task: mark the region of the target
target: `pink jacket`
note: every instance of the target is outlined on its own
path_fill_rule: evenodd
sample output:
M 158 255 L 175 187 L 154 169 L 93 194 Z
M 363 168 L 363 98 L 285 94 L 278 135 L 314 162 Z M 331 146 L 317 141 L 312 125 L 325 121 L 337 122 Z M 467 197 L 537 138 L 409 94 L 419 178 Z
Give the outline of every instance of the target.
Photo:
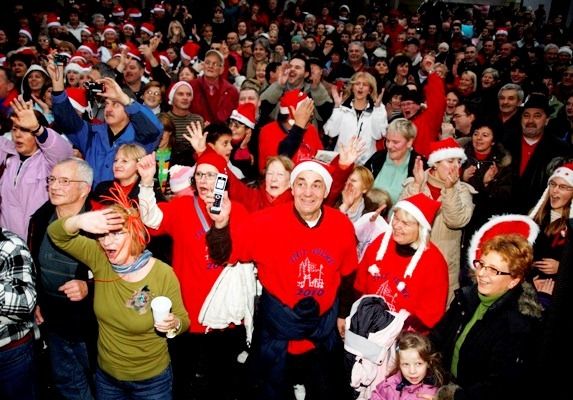
M 396 388 L 402 381 L 402 376 L 400 370 L 398 372 L 390 376 L 379 384 L 378 385 L 369 400 L 420 400 L 417 394 L 422 394 L 435 395 L 438 389 L 436 386 L 430 385 L 423 383 L 412 385 L 404 385 L 400 391 Z

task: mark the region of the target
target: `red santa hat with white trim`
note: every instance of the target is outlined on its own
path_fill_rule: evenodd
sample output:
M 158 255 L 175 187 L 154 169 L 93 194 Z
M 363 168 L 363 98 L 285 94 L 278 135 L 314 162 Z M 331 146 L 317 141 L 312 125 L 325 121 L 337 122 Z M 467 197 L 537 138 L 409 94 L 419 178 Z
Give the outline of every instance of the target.
M 88 53 L 92 56 L 97 56 L 98 52 L 96 43 L 90 42 L 86 42 L 79 46 L 77 50 L 82 51 Z
M 171 85 L 168 91 L 168 104 L 171 105 L 173 104 L 173 100 L 176 92 L 179 89 L 183 86 L 184 86 L 188 87 L 191 91 L 192 97 L 193 95 L 193 90 L 191 84 L 186 81 L 181 81 L 175 82 L 175 83 Z
M 59 27 L 61 26 L 60 19 L 58 15 L 53 13 L 50 13 L 46 15 L 46 26 L 49 28 L 55 27 Z
M 85 62 L 85 58 L 83 61 L 77 58 L 79 58 L 80 57 L 75 57 L 74 61 L 67 64 L 64 70 L 65 74 L 71 71 L 76 72 L 80 74 L 88 74 L 91 70 L 91 66 Z
M 120 4 L 116 4 L 113 8 L 112 12 L 112 16 L 117 17 L 121 17 L 125 15 L 125 13 L 123 8 Z
M 69 87 L 65 89 L 68 96 L 70 102 L 75 109 L 79 111 L 83 114 L 87 109 L 89 105 L 87 95 L 87 90 L 82 87 Z
M 197 60 L 200 47 L 197 43 L 191 41 L 187 41 L 181 48 L 180 53 L 181 58 L 183 59 L 190 60 L 193 62 Z
M 104 29 L 102 33 L 102 34 L 109 33 L 114 33 L 117 37 L 118 33 L 114 27 L 110 25 L 107 25 Z
M 141 18 L 142 16 L 140 9 L 134 7 L 132 8 L 128 8 L 127 10 L 127 14 L 129 18 Z
M 19 34 L 26 36 L 31 42 L 33 39 L 33 37 L 31 31 L 27 28 L 22 28 L 19 30 Z
M 438 141 L 434 142 L 430 144 L 430 148 L 428 160 L 428 165 L 432 167 L 434 166 L 436 162 L 452 158 L 460 158 L 462 163 L 465 162 L 467 158 L 464 149 L 460 146 L 456 140 L 451 137 Z
M 518 234 L 526 238 L 531 245 L 533 245 L 539 233 L 539 227 L 529 216 L 518 214 L 507 214 L 503 215 L 493 216 L 481 227 L 474 234 L 471 239 L 467 254 L 469 263 L 473 267 L 473 260 L 477 260 L 481 258 L 481 248 L 483 244 L 494 237 L 501 235 Z
M 298 89 L 294 89 L 284 93 L 280 100 L 279 107 L 279 113 L 285 115 L 289 115 L 288 121 L 290 125 L 294 125 L 294 116 L 290 110 L 290 106 L 296 110 L 300 106 L 302 101 L 308 99 L 307 94 Z
M 567 185 L 573 187 L 573 162 L 567 162 L 561 166 L 555 169 L 555 170 L 548 180 L 548 184 L 542 195 L 535 206 L 528 215 L 532 218 L 535 218 L 535 216 L 543 206 L 549 199 L 549 183 L 553 180 L 557 178 L 561 178 L 565 181 Z M 569 218 L 573 218 L 573 208 L 570 203 Z
M 252 129 L 254 129 L 256 121 L 256 108 L 254 104 L 250 103 L 246 103 L 238 105 L 237 109 L 233 110 L 230 119 L 237 121 Z
M 396 210 L 400 209 L 406 212 L 410 215 L 418 222 L 421 227 L 421 237 L 418 238 L 419 245 L 411 259 L 404 273 L 404 278 L 411 277 L 422 255 L 426 249 L 427 244 L 434 220 L 441 206 L 441 202 L 435 200 L 421 193 L 419 193 L 399 201 L 393 207 L 394 212 L 391 217 L 389 223 L 389 227 L 383 238 L 379 249 L 376 255 L 376 260 L 381 261 L 386 253 L 393 232 L 392 223 Z M 377 265 L 373 264 L 367 269 L 372 275 L 376 275 L 380 272 Z M 403 282 L 398 287 L 399 290 L 403 290 L 404 286 Z
M 141 32 L 144 32 L 151 36 L 153 36 L 155 32 L 155 28 L 153 24 L 149 22 L 145 22 L 141 24 L 140 29 Z

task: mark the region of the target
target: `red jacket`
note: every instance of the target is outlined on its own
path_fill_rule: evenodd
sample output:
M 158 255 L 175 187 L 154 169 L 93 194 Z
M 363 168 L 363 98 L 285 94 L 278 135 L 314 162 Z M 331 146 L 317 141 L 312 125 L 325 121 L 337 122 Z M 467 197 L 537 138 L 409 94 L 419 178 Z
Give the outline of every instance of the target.
M 237 89 L 227 81 L 220 77 L 217 84 L 218 86 L 213 95 L 209 95 L 210 91 L 207 82 L 204 77 L 200 77 L 190 82 L 193 90 L 193 99 L 190 106 L 190 111 L 203 117 L 206 122 L 213 123 L 221 123 L 226 124 L 233 110 L 237 107 L 239 94 Z

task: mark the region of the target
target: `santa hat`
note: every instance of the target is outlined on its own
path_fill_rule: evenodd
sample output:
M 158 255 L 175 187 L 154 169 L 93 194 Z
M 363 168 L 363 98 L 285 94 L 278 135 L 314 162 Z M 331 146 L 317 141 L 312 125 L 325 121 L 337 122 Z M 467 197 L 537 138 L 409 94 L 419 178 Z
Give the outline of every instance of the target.
M 164 8 L 163 4 L 159 3 L 158 5 L 157 3 L 151 11 L 153 13 L 165 12 L 165 6 Z
M 2 53 L 0 53 L 0 66 L 3 66 L 5 64 L 6 60 L 6 55 L 5 55 Z
M 60 19 L 58 15 L 51 13 L 49 14 L 47 14 L 46 19 L 47 27 L 49 28 L 56 27 L 60 27 L 61 25 L 60 21 L 58 20 Z
M 224 157 L 215 152 L 211 147 L 209 147 L 198 157 L 196 165 L 198 166 L 202 164 L 209 164 L 213 166 L 217 169 L 219 173 L 227 173 L 227 162 Z
M 141 62 L 142 61 L 141 56 L 141 54 L 137 46 L 132 42 L 128 42 L 128 43 L 124 45 L 127 46 L 128 50 L 127 54 L 128 56 Z
M 311 171 L 316 173 L 321 176 L 323 180 L 326 187 L 326 194 L 329 193 L 332 185 L 333 179 L 326 165 L 316 160 L 305 160 L 296 165 L 292 171 L 290 177 L 290 184 L 292 188 L 296 179 L 300 173 L 307 171 Z
M 26 28 L 22 28 L 19 30 L 19 34 L 22 35 L 26 36 L 31 42 L 33 39 L 33 38 L 32 34 L 30 30 Z
M 432 226 L 437 213 L 440 209 L 441 203 L 421 193 L 419 193 L 408 198 L 398 201 L 394 206 L 394 211 L 398 209 L 404 210 L 420 224 L 421 228 L 421 234 L 418 240 L 420 244 L 411 259 L 403 275 L 404 278 L 411 277 L 420 259 L 426 248 Z M 379 249 L 376 256 L 376 260 L 379 261 L 383 259 L 392 235 L 392 223 L 395 213 L 395 211 L 390 218 L 389 227 L 383 238 Z M 372 275 L 376 275 L 380 272 L 377 265 L 373 264 L 367 269 Z M 399 291 L 403 290 L 405 286 L 405 282 L 400 282 L 398 286 Z
M 88 74 L 91 70 L 91 69 L 90 65 L 86 63 L 82 56 L 83 61 L 77 59 L 81 57 L 76 56 L 74 61 L 67 64 L 64 70 L 65 74 L 66 73 L 70 71 L 76 72 L 82 74 Z
M 137 8 L 133 7 L 135 8 L 129 8 L 127 9 L 127 13 L 130 18 L 138 18 L 142 17 L 142 15 L 141 11 Z
M 186 81 L 178 81 L 171 85 L 171 86 L 168 91 L 168 105 L 172 105 L 174 97 L 176 92 L 180 87 L 184 86 L 188 87 L 191 91 L 191 92 L 193 96 L 193 90 L 191 85 Z
M 187 41 L 182 47 L 180 51 L 180 55 L 182 59 L 191 60 L 196 59 L 198 55 L 200 48 L 198 44 L 191 41 Z
M 538 202 L 529 214 L 530 218 L 534 218 L 539 211 L 543 205 L 548 199 L 549 195 L 549 182 L 556 178 L 562 178 L 569 186 L 573 187 L 573 162 L 568 162 L 561 166 L 556 169 L 553 173 L 548 180 L 548 185 L 544 191 Z M 570 207 L 569 218 L 573 218 L 573 207 Z
M 125 15 L 125 14 L 124 10 L 122 6 L 118 4 L 116 4 L 113 8 L 112 12 L 112 16 L 117 17 L 121 17 Z
M 239 122 L 243 124 L 252 129 L 254 129 L 256 121 L 256 108 L 254 104 L 250 103 L 247 103 L 238 105 L 237 109 L 233 110 L 230 118 Z
M 80 32 L 84 32 L 90 34 L 88 35 L 93 35 L 94 33 L 94 29 L 90 27 L 86 26 L 84 26 L 80 28 Z
M 170 188 L 173 193 L 177 193 L 191 187 L 191 179 L 195 168 L 187 166 L 179 165 L 174 165 L 169 168 L 169 182 Z
M 500 35 L 504 35 L 507 36 L 508 34 L 508 29 L 504 27 L 499 27 L 501 28 L 498 28 L 495 34 L 496 36 Z
M 539 232 L 539 227 L 531 218 L 525 215 L 515 214 L 509 214 L 505 215 L 493 216 L 472 236 L 468 250 L 468 260 L 472 266 L 473 260 L 479 260 L 481 256 L 481 248 L 484 243 L 496 236 L 512 234 L 518 234 L 527 239 L 529 243 L 533 245 Z
M 107 25 L 103 31 L 103 34 L 111 32 L 117 35 L 117 31 L 116 30 L 113 26 L 109 25 Z
M 155 29 L 154 25 L 149 22 L 145 22 L 141 24 L 140 31 L 143 32 L 147 33 L 148 35 L 153 36 L 155 31 Z
M 564 53 L 570 55 L 568 56 L 573 56 L 573 52 L 571 48 L 567 46 L 563 46 L 559 48 L 558 53 L 559 54 Z
M 296 110 L 302 101 L 309 97 L 303 92 L 297 89 L 284 93 L 280 100 L 280 113 L 285 115 L 290 114 L 290 107 L 292 107 Z
M 88 42 L 84 43 L 78 47 L 78 51 L 82 50 L 83 51 L 88 52 L 90 55 L 95 56 L 97 55 L 97 45 L 93 42 Z
M 87 65 L 87 61 L 85 57 L 78 51 L 76 51 L 72 56 L 69 61 L 70 62 L 79 62 L 86 63 Z
M 159 52 L 157 56 L 158 60 L 159 58 L 160 63 L 165 63 L 171 66 L 171 61 L 167 55 L 167 53 L 165 52 Z
M 126 28 L 130 28 L 135 32 L 136 29 L 134 24 L 129 22 L 127 22 L 122 25 L 122 30 L 124 30 Z
M 432 167 L 437 162 L 448 159 L 452 158 L 456 158 L 461 159 L 462 163 L 466 161 L 467 158 L 465 154 L 464 149 L 460 146 L 456 140 L 451 137 L 438 141 L 434 142 L 430 144 L 430 149 L 428 161 L 428 165 Z
M 87 92 L 85 88 L 79 87 L 69 87 L 65 89 L 68 96 L 70 102 L 75 109 L 83 113 L 87 110 L 88 106 Z

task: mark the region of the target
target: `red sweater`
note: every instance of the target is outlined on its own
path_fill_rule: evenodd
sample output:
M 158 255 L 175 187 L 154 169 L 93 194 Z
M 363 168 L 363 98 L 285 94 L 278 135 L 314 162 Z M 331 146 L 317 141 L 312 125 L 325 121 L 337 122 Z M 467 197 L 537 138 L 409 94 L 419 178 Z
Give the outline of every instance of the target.
M 160 234 L 169 234 L 173 240 L 173 269 L 179 280 L 184 304 L 190 319 L 190 331 L 194 333 L 204 333 L 206 328 L 198 322 L 198 315 L 205 299 L 222 270 L 223 266 L 214 263 L 209 256 L 205 237 L 206 233 L 196 212 L 192 196 L 175 197 L 171 201 L 158 204 L 164 215 L 162 222 L 158 230 L 149 230 L 153 235 Z M 233 203 L 231 215 L 231 229 L 245 221 L 247 213 L 242 205 Z M 211 223 L 202 200 L 198 199 L 201 209 L 207 221 Z
M 363 294 L 376 294 L 383 297 L 392 311 L 398 311 L 405 309 L 429 328 L 433 327 L 445 313 L 448 291 L 448 265 L 438 248 L 431 241 L 419 261 L 411 277 L 404 279 L 404 273 L 412 257 L 399 255 L 396 251 L 396 243 L 392 238 L 382 261 L 375 261 L 376 254 L 379 250 L 383 235 L 381 235 L 369 245 L 359 266 L 354 288 Z M 376 278 L 367 269 L 373 264 L 377 265 L 380 271 Z M 405 286 L 401 292 L 397 287 L 402 281 Z
M 237 89 L 233 85 L 221 78 L 217 81 L 217 88 L 212 96 L 210 93 L 209 86 L 204 77 L 200 77 L 190 82 L 193 90 L 193 98 L 190 107 L 190 111 L 203 117 L 206 122 L 213 123 L 221 123 L 226 124 L 233 110 L 237 107 L 239 94 Z
M 430 73 L 427 83 L 424 88 L 424 93 L 426 101 L 427 109 L 415 116 L 412 120 L 417 129 L 417 134 L 412 146 L 416 152 L 427 159 L 430 151 L 430 143 L 438 140 L 441 129 L 441 125 L 446 108 L 445 91 L 445 87 L 443 79 L 435 73 Z
M 357 265 L 357 255 L 354 229 L 348 218 L 338 211 L 327 206 L 323 207 L 323 214 L 318 224 L 312 228 L 302 221 L 294 209 L 292 202 L 268 208 L 252 215 L 252 219 L 237 236 L 233 236 L 233 258 L 244 261 L 253 261 L 257 264 L 259 278 L 264 288 L 284 304 L 292 308 L 303 298 L 311 296 L 318 302 L 321 316 L 333 306 L 342 277 L 353 272 Z M 302 340 L 289 342 L 289 353 L 299 354 L 314 348 L 310 341 Z

